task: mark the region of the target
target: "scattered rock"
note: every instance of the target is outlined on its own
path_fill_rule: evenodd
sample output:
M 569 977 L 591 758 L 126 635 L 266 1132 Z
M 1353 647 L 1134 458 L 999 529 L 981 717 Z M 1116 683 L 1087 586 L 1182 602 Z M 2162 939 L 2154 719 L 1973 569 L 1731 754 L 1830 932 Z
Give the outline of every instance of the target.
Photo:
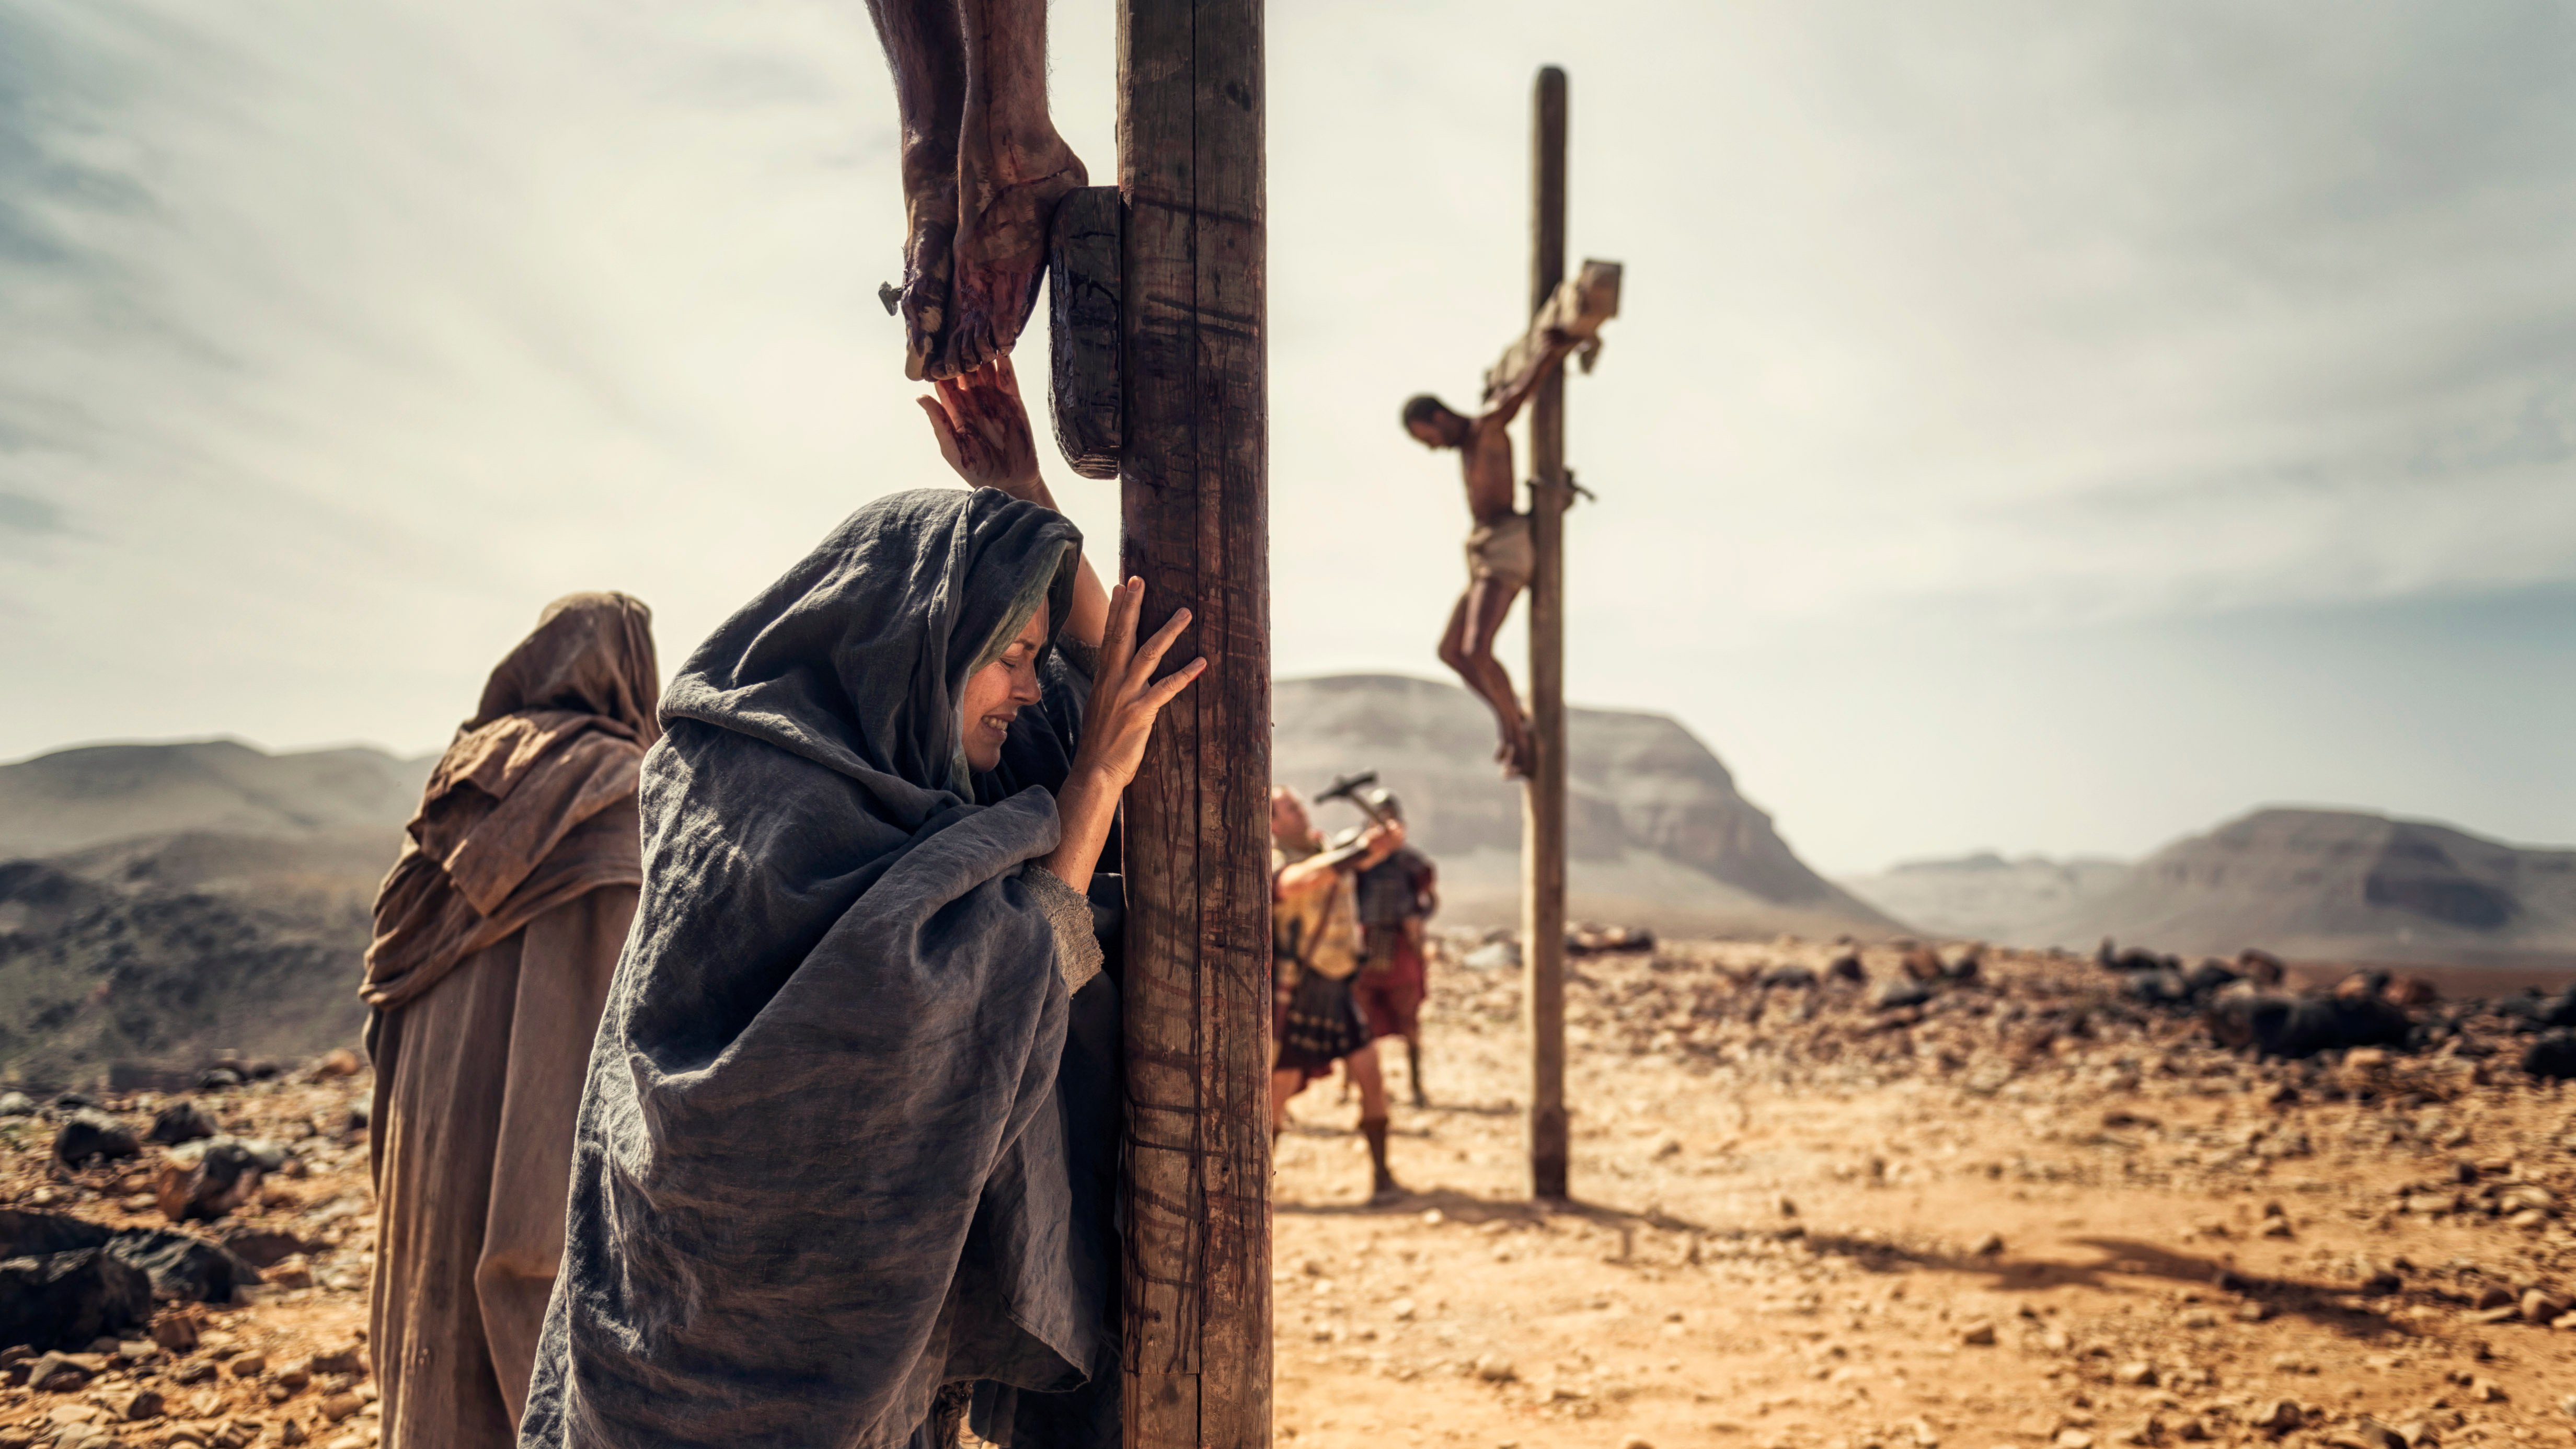
M 370 1370 L 363 1345 L 352 1343 L 335 1350 L 316 1353 L 308 1360 L 308 1369 L 316 1376 L 344 1375 L 363 1376 Z
M 2521 1060 L 2522 1069 L 2531 1076 L 2544 1080 L 2560 1080 L 2576 1078 L 2576 1032 L 2552 1031 L 2536 1038 L 2524 1049 Z
M 1474 1375 L 1484 1382 L 1499 1383 L 1512 1381 L 1517 1378 L 1516 1369 L 1510 1361 L 1497 1355 L 1487 1354 L 1475 1359 L 1473 1366 Z M 344 1417 L 347 1415 L 332 1416 L 332 1408 L 336 1400 L 325 1400 L 323 1411 L 327 1417 Z M 353 1394 L 340 1396 L 354 1401 Z M 357 1410 L 353 1407 L 346 1412 L 353 1413 Z
M 140 1147 L 133 1131 L 113 1117 L 93 1109 L 81 1108 L 70 1113 L 57 1131 L 54 1147 L 56 1159 L 67 1165 L 77 1166 L 94 1160 L 127 1158 L 138 1154 Z
M 1566 933 L 1565 948 L 1570 956 L 1586 956 L 1622 952 L 1652 951 L 1656 938 L 1651 930 L 1634 927 L 1615 927 L 1584 923 L 1576 926 Z
M 61 1393 L 74 1391 L 86 1385 L 97 1369 L 72 1355 L 53 1351 L 36 1360 L 28 1373 L 27 1386 L 39 1392 Z
M 2249 948 L 2239 953 L 2237 968 L 2245 977 L 2265 988 L 2277 986 L 2285 977 L 2285 964 L 2278 956 L 2258 948 Z
M 220 1303 L 231 1299 L 236 1288 L 260 1282 L 258 1271 L 222 1246 L 188 1234 L 164 1229 L 143 1229 L 118 1233 L 110 1248 L 117 1257 L 148 1274 L 156 1296 L 169 1300 Z
M 152 1288 L 146 1273 L 116 1258 L 105 1246 L 29 1257 L 14 1257 L 0 1263 L 0 1343 L 63 1348 L 88 1345 L 99 1337 L 144 1324 L 152 1309 Z
M 215 1136 L 216 1126 L 193 1102 L 182 1100 L 165 1107 L 156 1115 L 148 1139 L 155 1143 L 172 1146 Z
M 353 1076 L 361 1069 L 362 1064 L 356 1053 L 344 1047 L 332 1049 L 314 1064 L 314 1075 L 323 1078 L 343 1078 Z
M 2292 996 L 2251 994 L 2219 997 L 2207 1009 L 2203 1019 L 2214 1040 L 2231 1048 L 2252 1050 L 2258 1057 L 2302 1059 L 2330 1050 L 2358 1047 L 2404 1045 L 2413 1024 L 2406 1011 L 2376 996 L 2354 999 L 2323 995 Z
M 157 1417 L 165 1411 L 165 1397 L 159 1390 L 148 1387 L 130 1387 L 112 1390 L 101 1396 L 100 1402 L 113 1420 L 138 1421 Z
M 272 1226 L 236 1224 L 217 1234 L 217 1240 L 229 1251 L 253 1267 L 264 1270 L 291 1256 L 311 1253 L 318 1246 L 293 1233 Z
M 1990 1231 L 1981 1237 L 1970 1249 L 1971 1255 L 1977 1257 L 1990 1257 L 1999 1255 L 2005 1250 L 2006 1244 L 2000 1234 Z
M 1881 984 L 1871 995 L 1871 1005 L 1875 1010 L 1888 1011 L 1922 1005 L 1931 1000 L 1933 994 L 1930 987 L 1918 981 L 1890 981 Z
M 35 1109 L 35 1104 L 25 1093 L 17 1091 L 0 1092 L 0 1117 L 20 1117 L 31 1115 Z
M 252 1198 L 267 1168 L 259 1145 L 228 1135 L 220 1135 L 174 1149 L 162 1166 L 154 1192 L 162 1213 L 173 1221 L 222 1218 Z
M 184 1307 L 167 1311 L 156 1317 L 150 1328 L 150 1335 L 153 1341 L 172 1354 L 185 1354 L 195 1349 L 200 1341 L 200 1320 L 195 1310 Z
M 2252 1427 L 2278 1433 L 2301 1427 L 2305 1421 L 2304 1412 L 2298 1402 L 2283 1398 L 2257 1404 L 2248 1422 Z
M 1997 1341 L 1997 1328 L 1991 1320 L 1979 1320 L 1964 1327 L 1961 1332 L 1961 1343 L 1971 1346 L 1993 1346 Z

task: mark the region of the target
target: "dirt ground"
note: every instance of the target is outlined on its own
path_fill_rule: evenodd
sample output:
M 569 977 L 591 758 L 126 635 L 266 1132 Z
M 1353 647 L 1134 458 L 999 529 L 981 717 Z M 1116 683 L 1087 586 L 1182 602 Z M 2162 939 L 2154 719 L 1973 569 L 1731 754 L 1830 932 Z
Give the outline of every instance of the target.
M 1366 1153 L 1332 1084 L 1309 1088 L 1279 1153 L 1275 1247 L 1278 1437 L 1303 1449 L 1394 1443 L 1500 1446 L 2040 1444 L 2567 1442 L 2576 1334 L 2520 1321 L 2527 1290 L 2544 1319 L 2563 1315 L 2576 1244 L 2555 1214 L 2573 1176 L 2570 1103 L 2558 1087 L 2503 1082 L 2520 1073 L 2459 1055 L 2260 1069 L 2207 1046 L 2196 1023 L 2126 1009 L 2089 961 L 1988 955 L 1982 982 L 1896 1012 L 1871 1011 L 1865 988 L 1757 989 L 1740 982 L 1768 964 L 1825 965 L 1826 948 L 1715 946 L 1575 962 L 1569 996 L 1574 1204 L 1546 1211 L 1525 1202 L 1524 1065 L 1516 970 L 1440 976 L 1425 1030 L 1430 1111 L 1396 1110 L 1395 1171 L 1416 1197 L 1397 1209 L 1366 1208 Z M 2516 1192 L 2545 1207 L 2518 1223 L 2486 1208 Z M 1895 953 L 1870 951 L 1871 976 L 1893 976 Z
M 2090 961 L 1989 952 L 1979 978 L 1892 1005 L 1872 994 L 1898 976 L 1893 951 L 1864 953 L 1870 983 L 1756 984 L 1765 967 L 1825 967 L 1833 947 L 1688 945 L 1574 962 L 1569 994 L 1575 1202 L 1547 1210 L 1526 1202 L 1518 971 L 1440 965 L 1427 1018 L 1428 1111 L 1398 1105 L 1393 1162 L 1411 1197 L 1370 1208 L 1365 1150 L 1331 1082 L 1304 1093 L 1280 1149 L 1276 1195 L 1277 1442 L 1303 1449 L 1350 1445 L 1632 1446 L 2058 1446 L 2197 1442 L 2302 1446 L 2569 1442 L 2576 1332 L 2552 1329 L 2576 1294 L 2576 1244 L 2559 1212 L 2576 1185 L 2576 1101 L 2521 1076 L 2492 1017 L 2430 1052 L 2260 1065 L 2210 1046 L 2195 1020 L 2133 1006 Z M 0 1445 L 373 1444 L 372 1382 L 333 1369 L 360 1343 L 373 1232 L 363 1144 L 349 1121 L 368 1084 L 308 1070 L 196 1098 L 227 1129 L 289 1142 L 301 1165 L 266 1181 L 257 1203 L 208 1232 L 289 1234 L 302 1244 L 241 1307 L 163 1309 L 202 1328 L 197 1348 L 130 1343 L 70 1393 L 0 1386 Z M 156 1227 L 149 1161 L 66 1175 L 49 1166 L 50 1123 L 0 1120 L 0 1203 Z M 138 1387 L 162 1394 L 161 1413 L 116 1421 Z M 159 1102 L 141 1095 L 103 1103 L 139 1125 Z

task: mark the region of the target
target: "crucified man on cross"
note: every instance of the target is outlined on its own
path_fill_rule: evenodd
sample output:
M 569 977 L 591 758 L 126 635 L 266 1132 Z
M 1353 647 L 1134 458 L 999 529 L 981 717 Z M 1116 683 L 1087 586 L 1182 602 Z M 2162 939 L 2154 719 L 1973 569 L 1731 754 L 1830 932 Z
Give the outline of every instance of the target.
M 1536 563 L 1529 515 L 1517 510 L 1517 485 L 1508 426 L 1545 381 L 1578 350 L 1586 373 L 1599 349 L 1599 327 L 1617 312 L 1621 270 L 1618 264 L 1587 260 L 1578 276 L 1566 279 L 1538 310 L 1525 333 L 1487 373 L 1482 410 L 1470 418 L 1428 393 L 1416 395 L 1402 407 L 1406 432 L 1429 448 L 1459 450 L 1468 507 L 1475 523 L 1465 545 L 1469 584 L 1454 608 L 1440 642 L 1439 655 L 1493 711 L 1501 734 L 1496 754 L 1507 778 L 1526 778 L 1532 767 L 1530 726 L 1508 673 L 1492 654 L 1492 642 L 1518 595 L 1530 585 Z
M 880 293 L 906 324 L 906 375 L 916 380 L 957 377 L 1009 352 L 1031 312 L 1047 258 L 1050 223 L 1058 200 L 1087 181 L 1086 170 L 1052 125 L 1046 99 L 1046 0 L 867 0 L 892 71 L 901 124 L 901 174 L 907 217 L 903 285 Z
M 1509 425 L 1539 386 L 1577 342 L 1561 332 L 1549 340 L 1541 366 L 1531 368 L 1471 417 L 1460 414 L 1431 393 L 1416 395 L 1405 404 L 1402 416 L 1406 431 L 1427 447 L 1460 451 L 1466 499 L 1474 523 L 1465 545 L 1469 582 L 1452 611 L 1438 647 L 1439 657 L 1494 711 L 1500 736 L 1495 758 L 1503 764 L 1506 779 L 1526 776 L 1531 767 L 1529 724 L 1507 670 L 1492 654 L 1492 643 L 1517 597 L 1531 584 L 1535 563 L 1529 516 L 1516 508 L 1518 490 Z

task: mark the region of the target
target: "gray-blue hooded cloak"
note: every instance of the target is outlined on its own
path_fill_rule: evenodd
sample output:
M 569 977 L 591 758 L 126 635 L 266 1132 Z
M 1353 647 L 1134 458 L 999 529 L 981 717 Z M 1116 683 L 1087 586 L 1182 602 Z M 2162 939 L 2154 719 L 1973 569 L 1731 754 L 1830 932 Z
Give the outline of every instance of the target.
M 1059 625 L 1069 603 L 1080 534 L 1062 517 L 990 490 L 898 493 L 865 506 L 699 646 L 662 697 L 663 738 L 643 762 L 644 884 L 592 1056 L 576 1139 L 565 1258 L 546 1320 L 521 1448 L 869 1449 L 929 1442 L 932 1401 L 943 1386 L 972 1381 L 975 1429 L 1017 1449 L 1092 1449 L 1117 1439 L 1111 1185 L 1116 1123 L 1114 985 L 1100 977 L 1069 998 L 1041 888 L 1023 869 L 1058 841 L 1054 798 L 1079 725 L 1079 678 L 1050 650 L 1046 704 L 1022 712 L 1000 771 L 972 779 L 960 752 L 960 696 L 967 676 L 1017 634 L 1042 599 Z

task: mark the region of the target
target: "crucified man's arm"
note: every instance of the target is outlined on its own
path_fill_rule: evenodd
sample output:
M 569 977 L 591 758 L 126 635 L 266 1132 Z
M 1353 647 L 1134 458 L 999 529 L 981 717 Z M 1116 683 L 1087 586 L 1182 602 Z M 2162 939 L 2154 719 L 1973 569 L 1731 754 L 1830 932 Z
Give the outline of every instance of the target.
M 1488 397 L 1486 405 L 1477 420 L 1479 424 L 1508 425 L 1544 381 L 1560 367 L 1565 357 L 1581 344 L 1582 339 L 1561 329 L 1550 329 L 1546 338 L 1546 346 L 1533 363 L 1507 382 L 1499 393 Z
M 1597 338 L 1602 324 L 1617 314 L 1622 269 L 1618 263 L 1586 261 L 1578 274 L 1560 284 L 1539 309 L 1528 328 L 1486 375 L 1486 406 L 1478 419 L 1507 423 L 1547 377 L 1559 369 L 1567 353 Z

